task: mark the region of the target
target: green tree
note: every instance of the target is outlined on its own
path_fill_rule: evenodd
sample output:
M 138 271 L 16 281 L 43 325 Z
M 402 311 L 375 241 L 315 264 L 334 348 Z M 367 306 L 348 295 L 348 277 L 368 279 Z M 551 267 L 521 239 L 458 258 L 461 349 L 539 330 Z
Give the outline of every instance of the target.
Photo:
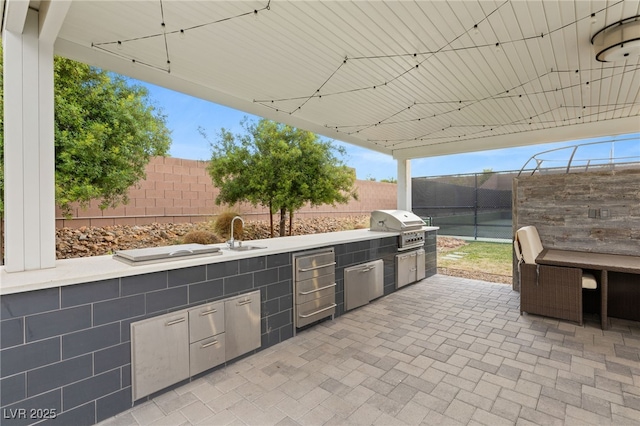
M 246 134 L 235 136 L 223 128 L 219 133 L 217 141 L 211 143 L 212 155 L 208 170 L 214 185 L 221 190 L 216 200 L 217 204 L 232 204 L 243 201 L 267 207 L 270 211 L 271 235 L 274 234 L 273 213 L 280 212 L 280 236 L 285 235 L 286 218 L 288 213 L 290 221 L 289 233 L 291 233 L 293 214 L 305 204 L 315 205 L 343 203 L 357 196 L 353 188 L 355 177 L 354 171 L 342 163 L 338 156 L 344 154 L 344 150 L 334 146 L 331 142 L 322 140 L 313 133 L 268 120 L 263 119 L 256 123 L 249 123 L 245 120 L 242 124 Z M 202 135 L 206 138 L 206 134 L 201 130 Z
M 478 175 L 478 180 L 477 184 L 479 188 L 481 186 L 495 174 L 492 169 L 493 168 L 488 168 L 483 169 L 482 174 Z
M 71 212 L 72 202 L 85 206 L 93 199 L 100 200 L 100 207 L 105 208 L 127 202 L 127 190 L 145 176 L 145 168 L 152 156 L 167 154 L 171 142 L 170 133 L 166 126 L 166 117 L 151 104 L 146 87 L 130 84 L 124 77 L 64 58 L 56 57 L 54 61 L 55 131 L 55 195 L 57 204 L 67 216 Z M 3 154 L 4 134 L 0 131 L 0 155 Z M 0 192 L 3 192 L 4 182 L 0 179 Z M 3 120 L 0 120 L 0 130 L 3 130 Z M 4 211 L 0 200 L 0 213 Z

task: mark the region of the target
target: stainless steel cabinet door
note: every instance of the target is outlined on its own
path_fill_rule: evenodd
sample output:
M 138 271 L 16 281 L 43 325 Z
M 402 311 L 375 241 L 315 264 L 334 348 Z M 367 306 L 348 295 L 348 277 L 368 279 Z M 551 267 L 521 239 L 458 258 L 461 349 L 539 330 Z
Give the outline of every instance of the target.
M 409 252 L 409 253 L 397 255 L 396 258 L 396 289 L 406 285 L 416 281 L 416 252 Z
M 226 360 L 230 360 L 255 349 L 261 346 L 261 326 L 260 291 L 258 290 L 225 301 L 225 346 Z
M 189 341 L 188 318 L 187 312 L 168 314 L 131 324 L 132 366 L 132 374 L 133 396 L 134 401 L 153 393 L 189 377 Z
M 373 269 L 367 264 L 344 268 L 344 296 L 345 310 L 347 311 L 369 303 L 370 297 L 370 288 L 375 284 L 370 280 L 373 276 Z
M 426 274 L 426 269 L 425 264 L 426 258 L 426 254 L 424 249 L 421 249 L 417 251 L 416 261 L 417 263 L 416 267 L 417 269 L 417 273 L 416 280 L 419 281 L 425 278 Z
M 384 267 L 382 259 L 344 269 L 344 284 L 345 310 L 350 310 L 366 304 L 370 301 L 383 295 L 384 291 Z
M 370 301 L 380 297 L 384 295 L 384 261 L 380 259 L 369 263 L 371 269 L 370 274 L 372 275 L 371 280 L 372 284 L 370 288 Z

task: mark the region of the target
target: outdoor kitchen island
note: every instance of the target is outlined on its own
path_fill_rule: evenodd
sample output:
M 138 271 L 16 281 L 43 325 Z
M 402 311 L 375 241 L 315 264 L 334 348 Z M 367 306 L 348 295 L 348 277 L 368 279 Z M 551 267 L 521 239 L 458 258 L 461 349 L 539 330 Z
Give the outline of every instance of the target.
M 58 261 L 55 269 L 10 273 L 0 270 L 2 352 L 0 362 L 3 423 L 7 425 L 37 423 L 47 417 L 60 424 L 94 424 L 132 407 L 131 323 L 258 291 L 260 298 L 260 347 L 250 353 L 262 350 L 294 336 L 292 283 L 294 254 L 331 247 L 335 254 L 335 316 L 344 314 L 344 269 L 377 260 L 383 261 L 383 296 L 396 291 L 396 257 L 399 253 L 398 232 L 378 232 L 359 230 L 252 241 L 248 244 L 265 248 L 245 251 L 222 250 L 222 255 L 131 266 L 106 256 Z M 425 277 L 436 274 L 436 227 L 424 227 Z M 171 386 L 182 385 L 207 373 L 210 369 Z

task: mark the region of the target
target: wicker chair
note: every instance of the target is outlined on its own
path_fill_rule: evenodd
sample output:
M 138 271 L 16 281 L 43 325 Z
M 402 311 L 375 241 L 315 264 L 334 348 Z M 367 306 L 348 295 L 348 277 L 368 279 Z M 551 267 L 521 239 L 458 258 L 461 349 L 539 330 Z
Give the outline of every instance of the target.
M 584 273 L 578 268 L 560 267 L 536 264 L 535 260 L 543 249 L 537 230 L 534 226 L 528 226 L 518 229 L 514 241 L 514 248 L 519 265 L 520 277 L 520 311 L 538 315 L 574 321 L 582 325 L 583 321 L 583 311 L 582 294 L 583 288 L 595 289 L 597 284 L 593 275 Z

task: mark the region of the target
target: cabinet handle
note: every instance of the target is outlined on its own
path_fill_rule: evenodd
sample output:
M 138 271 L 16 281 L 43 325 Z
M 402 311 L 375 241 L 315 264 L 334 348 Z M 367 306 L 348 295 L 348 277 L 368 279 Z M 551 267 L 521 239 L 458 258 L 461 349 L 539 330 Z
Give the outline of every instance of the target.
M 218 340 L 214 340 L 214 341 L 204 344 L 201 345 L 201 349 L 203 349 L 209 347 L 213 345 L 218 344 Z
M 164 325 L 166 326 L 170 326 L 181 323 L 187 320 L 185 319 L 187 318 L 183 317 L 175 320 L 169 321 Z
M 240 306 L 252 303 L 252 300 L 250 299 L 246 299 L 237 303 L 237 306 Z
M 330 306 L 323 308 L 312 313 L 305 315 L 300 314 L 299 316 L 302 318 L 307 318 L 317 314 L 325 311 L 336 307 L 338 305 L 336 304 L 335 303 Z
M 318 266 L 316 266 L 309 268 L 299 268 L 298 271 L 301 272 L 306 272 L 330 266 L 336 265 L 336 263 L 335 261 L 330 263 Z
M 169 256 L 174 256 L 183 253 L 192 254 L 193 252 L 192 250 L 186 249 L 181 249 L 169 253 Z
M 200 313 L 200 316 L 204 316 L 212 314 L 217 312 L 217 309 L 210 309 L 212 310 L 205 311 Z
M 360 273 L 363 273 L 368 272 L 376 268 L 373 266 L 369 267 L 367 267 L 359 270 Z
M 319 288 L 310 291 L 304 292 L 299 292 L 300 295 L 307 295 L 316 292 L 336 286 L 336 283 L 332 283 L 334 284 L 329 285 Z

